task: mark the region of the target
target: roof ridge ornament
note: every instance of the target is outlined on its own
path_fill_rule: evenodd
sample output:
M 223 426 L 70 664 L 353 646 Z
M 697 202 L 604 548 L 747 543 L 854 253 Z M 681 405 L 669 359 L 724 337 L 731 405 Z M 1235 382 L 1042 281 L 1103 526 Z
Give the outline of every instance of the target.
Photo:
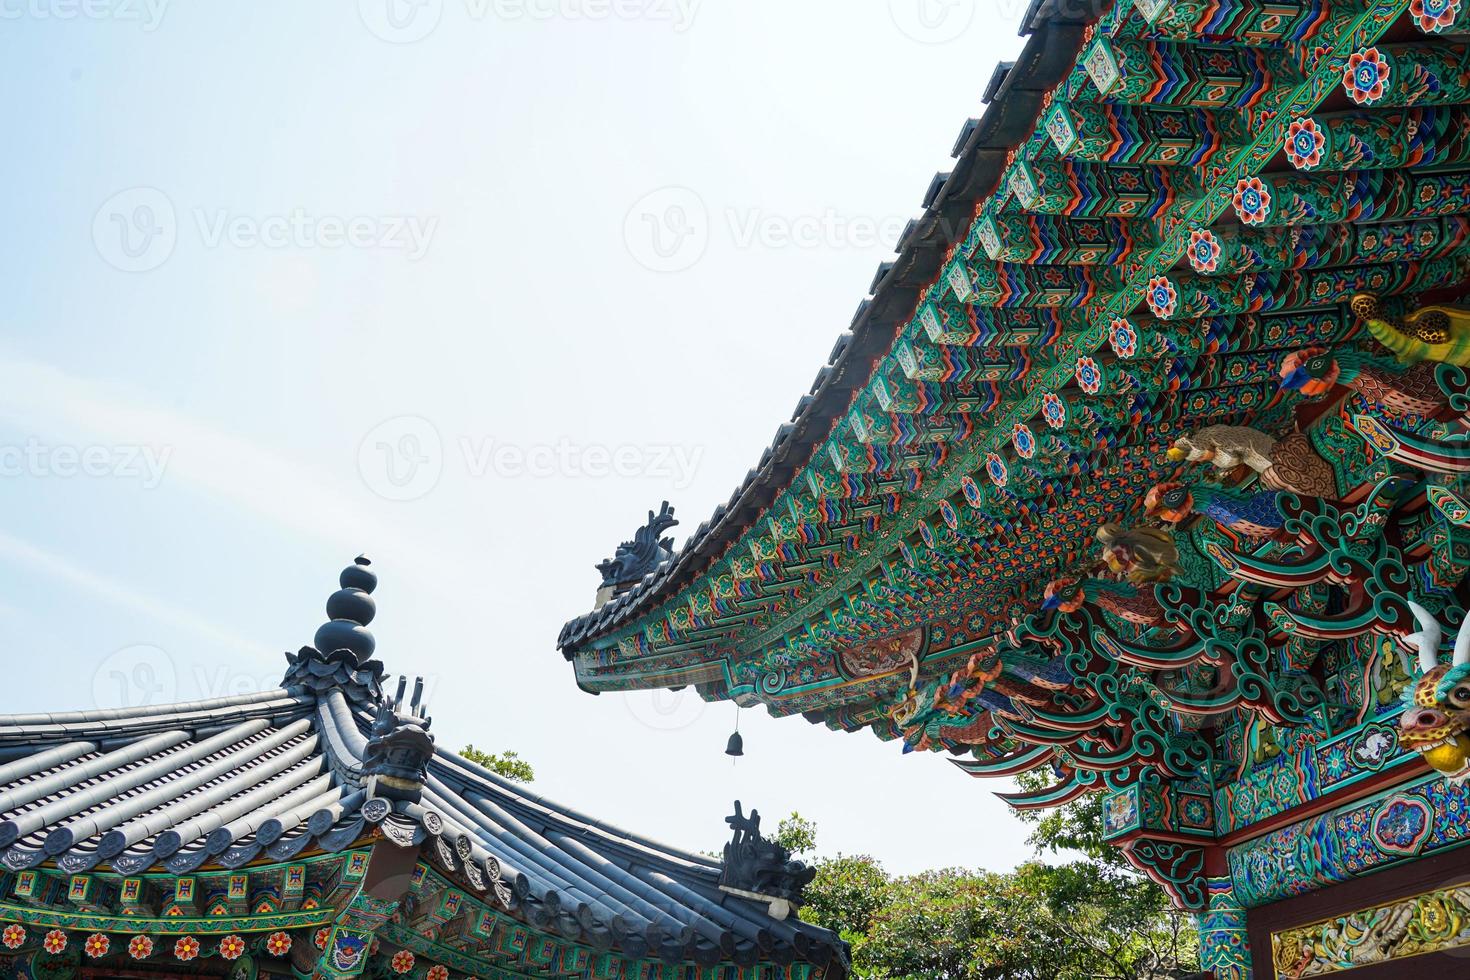
M 366 779 L 367 797 L 419 803 L 427 777 L 427 769 L 434 752 L 434 737 L 428 730 L 431 723 L 423 697 L 424 677 L 416 677 L 411 701 L 405 706 L 406 676 L 400 676 L 395 697 L 380 699 L 360 770 Z
M 313 646 L 303 646 L 297 654 L 286 653 L 288 668 L 282 683 L 286 688 L 304 688 L 320 695 L 339 688 L 355 706 L 373 709 L 383 700 L 381 681 L 384 674 L 383 664 L 372 658 L 376 646 L 375 639 L 367 627 L 376 616 L 376 605 L 371 594 L 379 584 L 376 574 L 368 569 L 371 560 L 360 554 L 339 576 L 339 590 L 330 595 L 326 603 L 326 612 L 331 619 L 316 630 Z
M 660 536 L 680 523 L 674 518 L 674 509 L 666 499 L 657 514 L 649 510 L 647 523 L 636 531 L 632 540 L 621 543 L 612 558 L 607 559 L 595 566 L 603 578 L 597 601 L 598 608 L 616 595 L 626 591 L 673 557 L 673 538 Z
M 743 813 L 741 801 L 735 800 L 733 814 L 724 820 L 732 829 L 732 839 L 724 846 L 721 875 L 717 884 L 721 891 L 767 904 L 769 915 L 778 920 L 784 920 L 803 903 L 803 889 L 815 878 L 816 869 L 792 858 L 792 852 L 777 842 L 761 836 L 759 811 L 753 808 L 748 817 Z

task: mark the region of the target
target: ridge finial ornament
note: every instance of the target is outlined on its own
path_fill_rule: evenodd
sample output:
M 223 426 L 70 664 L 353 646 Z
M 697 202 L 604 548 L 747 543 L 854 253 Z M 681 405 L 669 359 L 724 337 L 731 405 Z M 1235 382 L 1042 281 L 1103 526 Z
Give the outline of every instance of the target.
M 650 509 L 647 523 L 636 531 L 632 540 L 621 543 L 613 556 L 595 566 L 603 576 L 602 587 L 620 591 L 630 587 L 673 556 L 673 538 L 661 536 L 668 530 L 679 524 L 668 501 L 663 501 L 657 515 Z
M 724 892 L 767 903 L 769 912 L 774 919 L 783 920 L 802 903 L 802 892 L 815 876 L 816 870 L 793 858 L 789 849 L 761 835 L 759 811 L 752 809 L 748 816 L 743 813 L 741 801 L 734 802 L 734 813 L 724 819 L 732 831 L 732 839 L 724 847 L 719 887 Z
M 371 593 L 377 588 L 378 578 L 368 567 L 371 560 L 361 554 L 339 574 L 339 590 L 330 595 L 326 603 L 326 612 L 331 619 L 316 630 L 312 646 L 303 646 L 297 654 L 286 653 L 288 668 L 282 682 L 282 687 L 306 689 L 320 695 L 339 688 L 353 704 L 371 709 L 382 699 L 381 681 L 384 671 L 381 663 L 373 658 L 375 639 L 367 627 L 376 616 L 376 605 Z

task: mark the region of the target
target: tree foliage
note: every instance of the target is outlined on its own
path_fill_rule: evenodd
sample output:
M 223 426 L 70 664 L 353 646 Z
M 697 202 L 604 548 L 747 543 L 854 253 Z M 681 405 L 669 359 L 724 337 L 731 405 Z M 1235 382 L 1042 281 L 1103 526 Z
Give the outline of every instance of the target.
M 793 854 L 802 854 L 814 850 L 816 845 L 816 824 L 805 819 L 797 812 L 793 812 L 778 824 L 774 840 Z
M 1007 873 L 944 869 L 893 878 L 870 856 L 839 856 L 818 861 L 816 879 L 807 890 L 801 919 L 835 930 L 852 945 L 854 977 L 913 980 L 1163 980 L 1187 976 L 1197 969 L 1197 948 L 1192 920 L 1171 910 L 1158 888 L 1105 859 L 1050 865 L 1034 859 Z M 1041 846 L 1085 850 L 1086 828 L 1063 820 L 1048 825 Z
M 534 782 L 535 774 L 533 767 L 519 756 L 518 752 L 509 750 L 499 754 L 483 752 L 471 744 L 466 746 L 458 753 L 468 760 L 503 777 L 516 782 L 529 783 Z

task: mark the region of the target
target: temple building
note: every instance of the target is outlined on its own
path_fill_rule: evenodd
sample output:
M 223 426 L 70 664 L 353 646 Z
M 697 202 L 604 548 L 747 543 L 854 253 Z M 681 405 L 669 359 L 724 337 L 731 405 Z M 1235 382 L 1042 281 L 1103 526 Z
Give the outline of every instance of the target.
M 370 631 L 377 577 L 362 558 L 343 571 L 313 645 L 291 656 L 280 688 L 243 696 L 124 709 L 0 717 L 0 977 L 401 977 L 422 980 L 541 977 L 643 980 L 841 980 L 848 975 L 846 947 L 830 933 L 802 923 L 792 913 L 812 872 L 760 833 L 758 814 L 736 810 L 723 860 L 677 851 L 548 801 L 436 744 L 420 681 L 388 683 Z
M 565 625 L 558 644 L 589 692 L 681 687 L 847 732 L 866 729 L 905 752 L 948 752 L 962 776 L 1029 776 L 1011 806 L 1041 809 L 1101 793 L 1105 836 L 1199 922 L 1204 964 L 1219 980 L 1470 975 L 1470 597 L 1470 308 L 1470 110 L 1470 18 L 1465 0 L 1034 0 L 1024 21 L 1025 50 L 990 78 L 984 114 L 962 127 L 951 173 L 940 174 L 806 395 L 731 497 L 674 549 L 668 506 L 606 563 L 595 609 Z

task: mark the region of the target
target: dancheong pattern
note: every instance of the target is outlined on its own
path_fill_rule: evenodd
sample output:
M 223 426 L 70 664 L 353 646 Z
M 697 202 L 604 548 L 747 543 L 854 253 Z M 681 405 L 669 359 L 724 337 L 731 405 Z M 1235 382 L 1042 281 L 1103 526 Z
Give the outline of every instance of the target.
M 943 751 L 972 776 L 1033 775 L 1011 805 L 1046 808 L 1100 792 L 1105 835 L 1200 922 L 1206 963 L 1220 977 L 1243 980 L 1277 953 L 1247 947 L 1245 917 L 1262 904 L 1453 850 L 1465 826 L 1459 779 L 1470 777 L 1470 665 L 1452 654 L 1470 596 L 1470 102 L 1466 4 L 1452 0 L 1134 0 L 1103 5 L 1087 26 L 1028 20 L 1034 46 L 993 90 L 1001 100 L 1041 90 L 1029 129 L 1004 130 L 988 113 L 961 144 L 956 172 L 925 200 L 934 214 L 964 213 L 966 228 L 937 243 L 909 235 L 808 398 L 736 495 L 643 579 L 607 590 L 595 611 L 566 624 L 559 641 L 582 686 L 595 692 L 683 686 L 846 731 L 866 729 L 908 751 Z M 1041 50 L 1075 49 L 1071 65 L 1043 78 Z M 1385 956 L 1422 948 L 1396 942 Z

